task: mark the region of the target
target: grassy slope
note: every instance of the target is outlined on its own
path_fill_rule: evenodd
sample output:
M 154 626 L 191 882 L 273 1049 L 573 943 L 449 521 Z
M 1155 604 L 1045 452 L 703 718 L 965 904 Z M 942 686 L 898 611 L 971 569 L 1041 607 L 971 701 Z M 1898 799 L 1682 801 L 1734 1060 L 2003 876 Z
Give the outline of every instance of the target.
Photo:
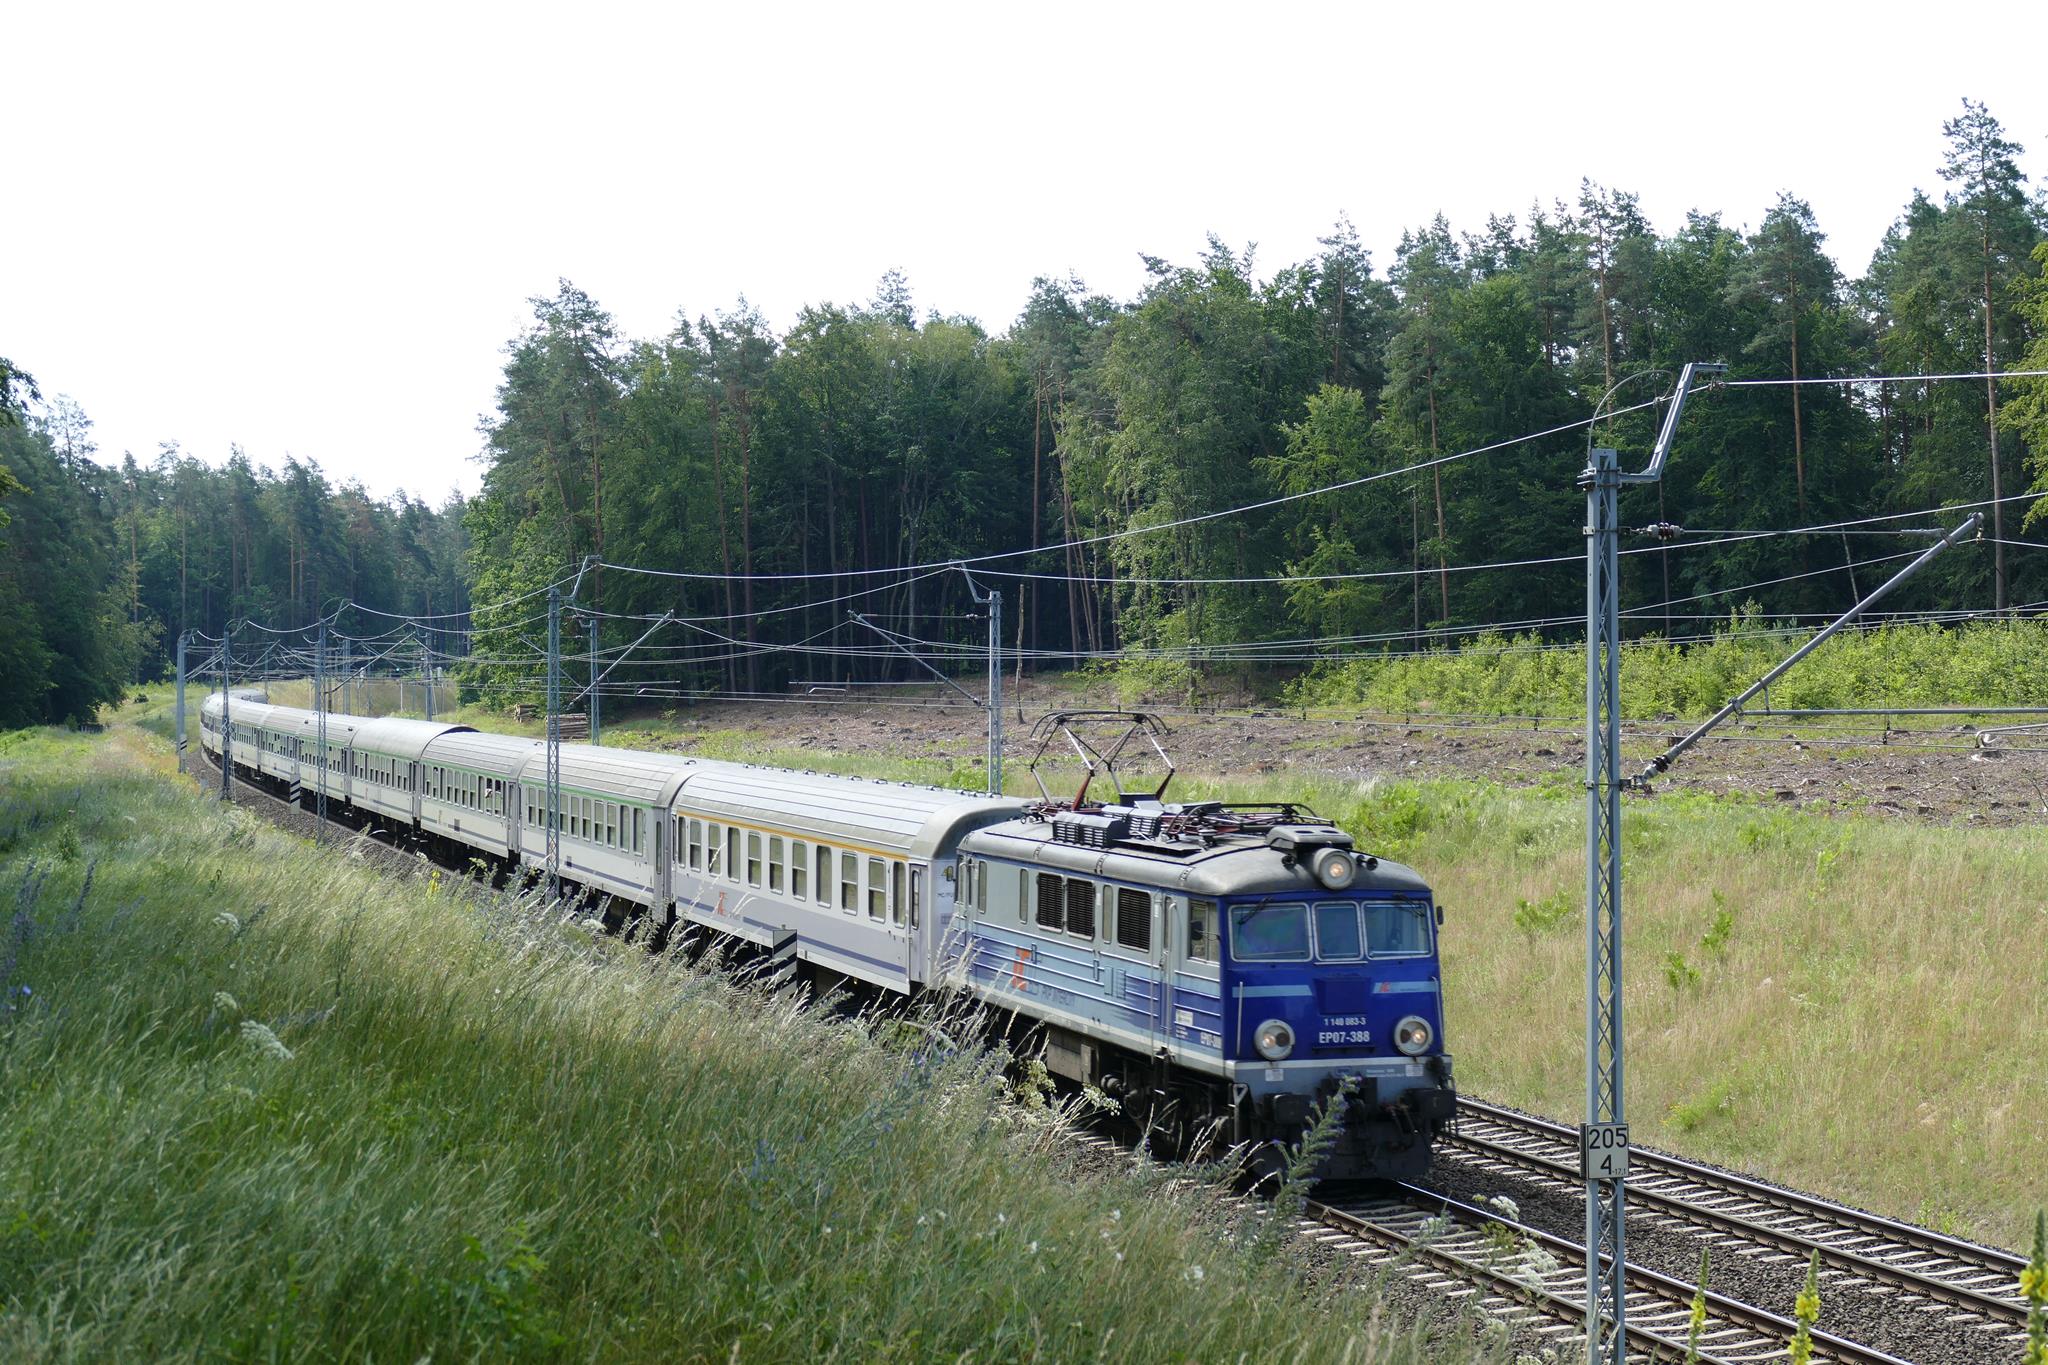
M 1624 816 L 1629 1108 L 1640 1140 L 2002 1244 L 2022 1246 L 2048 1193 L 2048 1079 L 2040 1044 L 2048 1035 L 2048 829 L 1960 831 L 1802 812 L 1742 801 L 1670 796 L 1629 800 Z M 1445 941 L 1448 1028 L 1463 1086 L 1473 1093 L 1577 1121 L 1583 1098 L 1583 809 L 1568 783 L 1519 792 L 1474 782 L 1359 784 L 1304 777 L 1229 780 L 1187 774 L 1176 789 L 1184 795 L 1303 800 L 1358 834 L 1369 848 L 1417 865 L 1450 909 Z M 691 748 L 710 755 L 945 782 L 947 763 L 762 752 L 734 731 L 690 734 Z M 619 743 L 663 728 L 643 722 L 612 732 Z M 1030 787 L 1013 771 L 1010 791 Z
M 1077 1180 L 1054 1158 L 1059 1132 L 1006 1101 L 984 1061 L 821 1016 L 441 879 L 404 881 L 208 803 L 171 779 L 163 742 L 126 723 L 99 740 L 32 731 L 0 740 L 0 972 L 0 1349 L 2 1359 L 378 1358 L 951 1359 L 1445 1359 L 1370 1326 L 1370 1293 L 1336 1285 L 1305 1292 L 1291 1267 L 1202 1230 L 1187 1201 L 1135 1176 Z

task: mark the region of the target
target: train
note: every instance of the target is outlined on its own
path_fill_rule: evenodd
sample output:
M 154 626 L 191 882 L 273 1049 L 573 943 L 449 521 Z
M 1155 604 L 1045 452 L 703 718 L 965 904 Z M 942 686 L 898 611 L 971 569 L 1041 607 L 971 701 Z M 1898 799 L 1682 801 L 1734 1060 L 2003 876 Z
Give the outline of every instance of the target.
M 567 892 L 620 908 L 664 935 L 694 928 L 768 953 L 816 986 L 906 996 L 941 988 L 965 992 L 1013 1027 L 1053 1076 L 1101 1091 L 1166 1148 L 1239 1143 L 1274 1170 L 1332 1104 L 1342 1123 L 1313 1172 L 1321 1180 L 1417 1179 L 1427 1171 L 1434 1138 L 1457 1108 L 1451 1054 L 1446 1050 L 1438 939 L 1443 910 L 1415 870 L 1356 848 L 1352 836 L 1299 805 L 1165 801 L 1165 785 L 1127 792 L 1093 744 L 1075 746 L 1111 793 L 1033 800 L 680 755 L 562 743 L 558 748 L 558 871 Z M 310 800 L 324 791 L 334 814 L 461 861 L 531 876 L 547 866 L 547 753 L 543 741 L 419 719 L 365 717 L 272 705 L 255 693 L 210 694 L 200 706 L 200 744 L 208 758 L 271 790 Z

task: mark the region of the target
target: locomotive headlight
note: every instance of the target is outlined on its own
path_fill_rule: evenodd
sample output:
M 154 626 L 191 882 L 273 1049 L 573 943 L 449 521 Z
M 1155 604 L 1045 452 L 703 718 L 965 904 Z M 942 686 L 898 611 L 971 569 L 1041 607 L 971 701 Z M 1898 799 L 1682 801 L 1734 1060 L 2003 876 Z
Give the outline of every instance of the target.
M 1329 848 L 1317 853 L 1311 863 L 1312 874 L 1321 885 L 1332 891 L 1340 891 L 1351 885 L 1357 874 L 1357 864 L 1351 853 L 1345 849 Z
M 1410 1056 L 1420 1055 L 1428 1049 L 1434 1040 L 1433 1030 L 1428 1022 L 1420 1017 L 1411 1015 L 1401 1019 L 1394 1029 L 1393 1038 L 1398 1051 Z
M 1269 1061 L 1278 1062 L 1290 1056 L 1295 1042 L 1295 1035 L 1290 1026 L 1282 1020 L 1271 1019 L 1259 1024 L 1254 1036 L 1254 1045 L 1259 1054 Z

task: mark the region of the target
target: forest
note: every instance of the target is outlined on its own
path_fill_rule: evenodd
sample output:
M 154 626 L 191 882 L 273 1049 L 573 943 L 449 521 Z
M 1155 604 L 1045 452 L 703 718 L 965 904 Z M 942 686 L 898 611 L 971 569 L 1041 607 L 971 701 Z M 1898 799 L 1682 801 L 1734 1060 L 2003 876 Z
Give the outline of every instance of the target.
M 1483 630 L 1569 640 L 1583 611 L 1580 471 L 1590 442 L 1646 451 L 1660 394 L 1686 360 L 1725 361 L 1727 375 L 1693 400 L 1666 480 L 1624 497 L 1624 524 L 1684 526 L 1683 537 L 1631 543 L 1622 601 L 1632 633 L 1688 641 L 1740 619 L 1810 623 L 1845 606 L 1939 527 L 1982 505 L 1986 542 L 1948 553 L 1886 605 L 1905 611 L 1988 613 L 2048 606 L 2048 553 L 2028 541 L 2033 489 L 2048 489 L 2048 386 L 2026 378 L 1986 382 L 1983 371 L 2048 370 L 2048 204 L 2019 171 L 2021 149 L 1986 107 L 1964 100 L 1938 166 L 1905 169 L 1936 187 L 1912 193 L 1860 278 L 1843 275 L 1807 202 L 1787 191 L 1752 228 L 1700 209 L 1660 235 L 1630 192 L 1584 181 L 1571 196 L 1467 226 L 1435 218 L 1407 232 L 1383 267 L 1340 218 L 1309 260 L 1273 267 L 1217 238 L 1191 263 L 1144 257 L 1148 280 L 1134 299 L 1111 299 L 1073 278 L 1040 278 L 1007 328 L 917 306 L 905 275 L 890 270 L 866 302 L 812 304 L 780 330 L 750 304 L 677 317 L 664 336 L 628 338 L 601 304 L 565 279 L 508 343 L 477 496 L 435 509 L 401 495 L 384 501 L 295 461 L 272 473 L 239 453 L 218 469 L 173 448 L 114 468 L 93 459 L 85 416 L 11 370 L 0 463 L 12 470 L 0 595 L 10 657 L 0 724 L 73 717 L 163 666 L 179 629 L 217 633 L 231 617 L 291 630 L 342 600 L 402 616 L 473 612 L 474 636 L 437 632 L 472 693 L 495 703 L 532 697 L 535 594 L 597 557 L 576 598 L 615 651 L 675 613 L 619 671 L 626 690 L 756 693 L 806 679 L 915 677 L 901 647 L 970 672 L 986 637 L 975 586 L 1004 593 L 1006 644 L 1018 666 L 1222 671 L 1255 687 L 1349 659 L 1459 646 Z M 1887 375 L 1965 376 L 1881 383 L 1816 382 Z M 367 635 L 392 625 L 363 613 L 350 624 Z
M 595 569 L 578 588 L 615 650 L 663 611 L 681 616 L 621 669 L 645 681 L 746 693 L 804 679 L 917 676 L 874 625 L 969 671 L 985 636 L 966 575 L 942 565 L 1041 545 L 1055 548 L 975 565 L 976 580 L 1006 594 L 1006 646 L 1044 667 L 1104 658 L 1162 671 L 1222 667 L 1252 680 L 1323 660 L 1454 645 L 1483 626 L 1571 636 L 1583 610 L 1580 471 L 1589 440 L 1646 451 L 1654 410 L 1457 460 L 1447 457 L 1571 423 L 1657 396 L 1687 359 L 1726 361 L 1728 384 L 1694 399 L 1667 479 L 1624 500 L 1624 520 L 1722 533 L 1629 558 L 1624 602 L 1634 632 L 1690 639 L 1741 610 L 1788 621 L 1840 610 L 1925 539 L 1884 533 L 1886 523 L 1734 540 L 1726 532 L 1791 530 L 1907 513 L 1891 527 L 1954 525 L 1930 510 L 1989 502 L 1986 543 L 1946 555 L 1888 606 L 1987 612 L 2048 602 L 2048 554 L 2021 544 L 2048 439 L 2042 387 L 2022 380 L 1744 386 L 1745 381 L 2048 368 L 2048 211 L 2017 169 L 2018 147 L 1984 106 L 1966 102 L 1947 134 L 1939 194 L 1913 193 L 1861 279 L 1843 278 L 1808 205 L 1788 192 L 1748 231 L 1701 211 L 1660 237 L 1630 194 L 1586 181 L 1574 197 L 1461 232 L 1440 217 L 1406 234 L 1383 272 L 1341 220 L 1313 258 L 1262 274 L 1251 250 L 1216 241 L 1191 264 L 1146 258 L 1149 281 L 1136 299 L 1115 301 L 1072 279 L 1040 279 L 1006 331 L 915 306 L 906 279 L 891 271 L 865 304 L 816 304 L 779 333 L 746 301 L 646 339 L 624 338 L 601 304 L 565 280 L 508 348 L 482 492 L 467 510 L 481 658 L 468 677 L 489 695 L 531 691 L 510 620 L 531 618 L 534 592 L 588 556 L 661 574 Z M 1146 534 L 1141 529 L 1248 505 L 1257 510 Z M 1405 469 L 1339 492 L 1258 505 Z
M 168 672 L 180 630 L 219 636 L 233 618 L 278 630 L 304 624 L 344 601 L 403 616 L 459 612 L 465 604 L 463 503 L 459 498 L 438 509 L 402 494 L 379 500 L 354 483 L 333 484 L 316 465 L 289 460 L 281 473 L 256 465 L 239 449 L 219 468 L 168 444 L 146 463 L 127 453 L 117 466 L 99 462 L 88 416 L 62 396 L 44 404 L 31 372 L 0 359 L 0 728 L 92 720 L 99 707 Z

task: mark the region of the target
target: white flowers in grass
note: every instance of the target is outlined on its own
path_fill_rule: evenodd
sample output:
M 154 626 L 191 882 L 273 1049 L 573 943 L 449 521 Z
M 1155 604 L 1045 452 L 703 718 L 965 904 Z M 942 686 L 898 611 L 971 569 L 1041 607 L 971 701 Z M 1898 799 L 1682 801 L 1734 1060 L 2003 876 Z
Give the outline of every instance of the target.
M 243 1020 L 239 1027 L 241 1038 L 263 1054 L 276 1060 L 288 1061 L 293 1059 L 294 1054 L 275 1034 L 270 1028 L 254 1020 Z
M 1517 1203 L 1509 1196 L 1497 1194 L 1480 1200 L 1481 1203 L 1489 1205 L 1507 1219 L 1519 1222 L 1520 1215 Z
M 239 1004 L 232 995 L 224 991 L 216 991 L 213 996 L 212 1001 L 214 1009 L 222 1013 L 240 1016 L 242 1011 Z
M 217 925 L 227 928 L 231 933 L 238 932 L 242 926 L 239 917 L 231 911 L 223 910 L 215 915 L 212 922 Z
M 1191 1283 L 1201 1283 L 1205 1278 L 1205 1272 L 1202 1266 L 1198 1264 L 1192 1264 L 1185 1270 L 1185 1278 Z

